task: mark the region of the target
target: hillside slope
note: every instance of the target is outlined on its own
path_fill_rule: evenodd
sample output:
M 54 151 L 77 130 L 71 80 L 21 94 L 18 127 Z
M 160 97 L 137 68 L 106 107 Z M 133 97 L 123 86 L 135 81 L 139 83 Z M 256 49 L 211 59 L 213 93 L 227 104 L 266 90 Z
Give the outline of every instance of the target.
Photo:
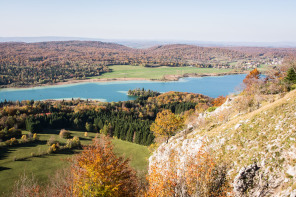
M 241 114 L 233 110 L 237 97 L 227 102 L 215 111 L 211 113 L 203 114 L 196 118 L 192 125 L 187 126 L 194 130 L 187 135 L 188 129 L 171 138 L 167 144 L 162 144 L 154 154 L 150 157 L 149 162 L 150 167 L 157 164 L 160 169 L 166 169 L 172 162 L 182 170 L 186 172 L 186 161 L 200 149 L 204 144 L 209 152 L 220 162 L 227 163 L 229 167 L 227 175 L 231 183 L 232 192 L 234 196 L 296 196 L 296 91 L 292 91 L 283 97 L 250 113 Z M 175 152 L 177 156 L 173 160 L 170 156 L 171 152 Z M 226 114 L 230 116 L 227 118 L 220 118 Z M 181 179 L 182 173 L 178 173 L 178 178 Z

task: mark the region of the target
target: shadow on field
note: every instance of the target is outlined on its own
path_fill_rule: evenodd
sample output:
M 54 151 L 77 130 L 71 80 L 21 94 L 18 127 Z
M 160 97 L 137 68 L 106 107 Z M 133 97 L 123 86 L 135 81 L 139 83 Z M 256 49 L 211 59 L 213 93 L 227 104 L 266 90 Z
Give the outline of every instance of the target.
M 6 147 L 1 147 L 0 150 L 0 160 L 5 159 L 10 152 L 13 152 Z
M 71 134 L 69 138 L 70 139 L 74 137 L 75 136 L 77 136 L 77 133 L 81 133 L 81 135 L 79 135 L 80 140 L 91 140 L 95 137 L 85 137 L 87 138 L 80 136 L 82 135 L 87 131 L 83 130 L 77 130 L 76 128 L 75 132 L 73 131 L 70 130 L 72 129 L 65 129 L 71 133 Z M 61 130 L 62 129 L 44 129 L 43 131 L 38 134 L 52 134 L 59 135 L 59 134 Z M 91 133 L 98 134 L 98 132 L 88 132 Z
M 45 129 L 41 132 L 38 133 L 42 134 L 55 134 L 59 135 L 59 134 L 62 129 L 53 129 L 47 128 Z M 82 133 L 86 132 L 87 131 L 83 130 L 76 129 L 74 130 Z M 65 128 L 63 128 L 71 133 L 71 130 L 73 129 L 69 128 L 71 129 Z
M 77 153 L 75 150 L 71 149 L 61 149 L 63 150 L 59 150 L 58 154 L 70 154 L 68 155 L 73 154 Z
M 10 168 L 0 166 L 0 171 L 8 170 L 12 168 Z
M 39 133 L 42 134 L 54 134 L 59 135 L 60 131 L 61 130 L 55 129 L 45 129 L 41 132 Z
M 48 142 L 41 140 L 37 140 L 39 141 L 27 142 L 29 143 L 18 144 L 11 146 L 1 147 L 0 150 L 0 160 L 7 158 L 9 154 L 16 150 L 18 148 L 34 147 L 39 145 L 43 145 L 47 143 Z
M 94 138 L 89 138 L 79 137 L 80 140 L 83 141 L 81 140 L 86 141 L 90 141 Z

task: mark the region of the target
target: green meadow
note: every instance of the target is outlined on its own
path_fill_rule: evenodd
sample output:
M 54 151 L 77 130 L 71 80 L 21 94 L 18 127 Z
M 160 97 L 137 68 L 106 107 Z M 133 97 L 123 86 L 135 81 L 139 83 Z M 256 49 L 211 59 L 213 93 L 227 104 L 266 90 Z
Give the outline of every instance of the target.
M 102 75 L 98 77 L 92 77 L 95 78 L 107 79 L 110 78 L 136 78 L 155 79 L 159 79 L 163 78 L 164 75 L 181 75 L 187 73 L 221 73 L 230 72 L 234 70 L 232 69 L 227 69 L 207 68 L 185 67 L 168 67 L 164 66 L 160 67 L 152 68 L 140 66 L 124 65 L 114 65 L 108 67 L 113 70 L 112 71 L 112 72 L 105 73 Z
M 66 142 L 66 139 L 60 138 L 59 135 L 59 130 L 49 130 L 39 134 L 40 141 L 9 147 L 0 147 L 0 196 L 9 194 L 12 189 L 15 182 L 19 177 L 21 175 L 25 173 L 28 175 L 34 174 L 37 180 L 42 184 L 46 184 L 50 175 L 54 175 L 55 171 L 66 167 L 70 165 L 68 160 L 72 155 L 81 152 L 78 150 L 67 150 L 53 154 L 36 157 L 32 157 L 32 153 L 38 154 L 47 151 L 50 147 L 46 144 L 48 139 L 52 136 L 62 144 Z M 138 171 L 147 171 L 149 152 L 147 147 L 117 139 L 113 139 L 114 150 L 116 154 L 131 159 L 130 165 Z M 88 133 L 87 137 L 84 136 L 84 132 L 76 131 L 71 131 L 71 136 L 78 136 L 83 146 L 91 143 L 96 134 L 94 133 Z M 17 160 L 21 158 L 26 158 L 23 160 Z M 26 131 L 22 132 L 26 134 Z

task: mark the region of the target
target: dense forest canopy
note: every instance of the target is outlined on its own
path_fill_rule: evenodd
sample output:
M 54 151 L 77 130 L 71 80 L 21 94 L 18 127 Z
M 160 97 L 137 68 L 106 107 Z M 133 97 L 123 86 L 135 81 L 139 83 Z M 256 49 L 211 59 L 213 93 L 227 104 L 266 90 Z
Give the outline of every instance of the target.
M 99 76 L 105 72 L 112 72 L 107 66 L 116 64 L 123 65 L 160 66 L 183 66 L 210 67 L 219 68 L 224 67 L 228 68 L 232 66 L 230 62 L 240 62 L 239 66 L 244 62 L 251 60 L 259 64 L 267 62 L 274 58 L 283 58 L 291 53 L 295 53 L 295 49 L 256 48 L 248 47 L 235 47 L 229 48 L 207 47 L 200 47 L 191 45 L 177 44 L 158 46 L 146 49 L 134 49 L 119 44 L 89 41 L 66 41 L 64 42 L 17 43 L 0 43 L 0 85 L 5 86 L 39 85 L 43 84 L 60 82 L 69 79 L 84 79 L 88 77 Z
M 19 139 L 22 135 L 21 130 L 27 130 L 33 133 L 37 133 L 41 132 L 45 129 L 73 129 L 81 131 L 96 132 L 100 133 L 120 139 L 144 145 L 150 145 L 154 141 L 154 136 L 150 131 L 150 126 L 156 117 L 157 113 L 165 109 L 169 109 L 174 113 L 179 114 L 189 110 L 194 109 L 200 105 L 212 106 L 212 98 L 199 94 L 176 92 L 170 92 L 162 94 L 150 90 L 136 89 L 129 92 L 140 97 L 133 101 L 128 101 L 107 103 L 92 101 L 75 100 L 65 101 L 34 101 L 10 102 L 6 101 L 0 103 L 0 141 L 6 141 L 12 138 Z

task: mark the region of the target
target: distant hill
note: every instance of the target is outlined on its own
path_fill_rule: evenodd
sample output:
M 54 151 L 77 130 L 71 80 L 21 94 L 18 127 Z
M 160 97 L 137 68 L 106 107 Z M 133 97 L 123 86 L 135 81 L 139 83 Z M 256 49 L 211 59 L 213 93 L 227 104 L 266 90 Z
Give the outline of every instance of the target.
M 50 36 L 47 36 L 43 37 L 0 37 L 0 42 L 24 42 L 28 43 L 41 42 L 60 41 L 69 41 L 73 40 L 86 41 L 100 41 L 100 39 L 87 38 L 75 37 L 58 37 Z
M 226 65 L 231 62 L 239 61 L 243 61 L 250 58 L 256 58 L 262 60 L 267 57 L 274 58 L 274 56 L 282 57 L 296 52 L 294 48 L 289 49 L 283 48 L 267 48 L 245 47 L 202 47 L 193 45 L 179 44 L 158 45 L 145 49 L 136 49 L 115 43 L 96 41 L 53 41 L 51 42 L 37 42 L 33 43 L 15 42 L 8 42 L 0 43 L 1 48 L 0 49 L 1 58 L 5 57 L 5 62 L 9 61 L 9 58 L 18 57 L 25 60 L 29 58 L 34 59 L 34 64 L 38 62 L 46 62 L 50 65 L 59 57 L 69 62 L 76 58 L 84 59 L 90 61 L 94 61 L 101 65 L 120 64 L 151 65 L 176 66 L 184 66 L 188 65 L 201 66 Z
M 155 40 L 119 39 L 110 39 L 96 38 L 74 37 L 70 37 L 48 36 L 44 36 L 42 37 L 0 37 L 0 42 L 24 42 L 28 43 L 39 42 L 62 41 L 70 41 L 74 40 L 81 41 L 94 41 L 111 42 L 121 44 L 133 48 L 137 48 L 141 49 L 143 48 L 147 48 L 159 45 L 176 44 L 184 44 L 200 46 L 209 47 L 236 47 L 240 46 L 249 47 L 260 47 L 283 48 L 296 48 L 296 42 L 223 42 L 207 41 L 173 40 Z

